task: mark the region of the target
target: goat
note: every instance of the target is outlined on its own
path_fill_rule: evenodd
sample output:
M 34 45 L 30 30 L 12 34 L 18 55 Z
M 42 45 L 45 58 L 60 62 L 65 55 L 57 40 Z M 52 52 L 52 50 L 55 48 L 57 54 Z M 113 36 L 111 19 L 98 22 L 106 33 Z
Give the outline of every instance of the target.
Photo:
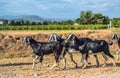
M 62 45 L 60 43 L 56 42 L 52 41 L 54 42 L 38 42 L 31 37 L 24 37 L 23 42 L 25 44 L 30 44 L 31 48 L 32 46 L 33 51 L 36 56 L 33 60 L 32 70 L 33 68 L 34 70 L 35 65 L 35 61 L 39 58 L 40 63 L 42 64 L 43 58 L 44 55 L 48 55 L 49 54 L 54 53 L 55 60 L 55 64 L 52 64 L 54 65 L 49 68 L 52 69 L 57 66 L 60 58 L 62 58 L 64 63 L 63 69 L 65 69 L 66 65 L 66 58 L 65 60 L 64 55 L 63 51 L 64 53 L 63 49 L 64 50 Z
M 49 36 L 48 41 L 55 41 L 61 43 L 65 47 L 65 50 L 64 51 L 66 51 L 64 52 L 66 54 L 67 53 L 69 54 L 71 60 L 75 65 L 76 68 L 78 67 L 77 63 L 74 60 L 73 58 L 72 52 L 76 52 L 76 51 L 79 51 L 76 49 L 75 48 L 73 49 L 73 48 L 71 48 L 72 46 L 71 45 L 65 46 L 64 42 L 65 43 L 65 39 L 61 38 L 60 36 L 54 33 Z M 79 38 L 79 40 L 83 42 L 84 41 L 84 42 L 92 41 L 92 39 L 89 38 Z M 81 62 L 83 62 L 82 59 Z M 75 50 L 74 50 L 75 49 Z M 95 55 L 96 56 L 96 55 Z
M 70 34 L 69 36 L 65 41 L 65 46 L 70 46 L 70 48 L 72 48 L 76 50 L 80 50 L 79 51 L 82 55 L 82 59 L 84 62 L 84 66 L 81 68 L 86 68 L 87 64 L 88 54 L 90 50 L 93 54 L 96 53 L 103 52 L 104 53 L 103 56 L 105 58 L 105 62 L 103 66 L 107 65 L 106 64 L 107 59 L 106 55 L 113 59 L 113 65 L 116 66 L 114 59 L 114 57 L 110 54 L 109 49 L 109 44 L 104 40 L 98 40 L 90 41 L 86 42 L 82 41 L 75 36 L 76 35 Z M 96 55 L 95 57 L 97 62 L 97 65 L 99 65 L 98 59 Z
M 119 60 L 119 56 L 120 48 L 120 37 L 116 34 L 112 34 L 111 38 L 112 40 L 116 40 L 117 42 L 117 44 L 119 48 L 116 52 L 117 56 L 118 61 Z

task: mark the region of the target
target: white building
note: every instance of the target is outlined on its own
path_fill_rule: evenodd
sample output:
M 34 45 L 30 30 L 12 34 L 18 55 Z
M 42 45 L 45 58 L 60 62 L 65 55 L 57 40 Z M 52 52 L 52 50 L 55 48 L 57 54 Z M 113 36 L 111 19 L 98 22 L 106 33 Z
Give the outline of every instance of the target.
M 3 22 L 5 21 L 1 20 L 0 21 L 0 25 L 3 25 Z
M 0 25 L 3 25 L 5 23 L 3 22 L 7 20 L 4 19 L 0 19 Z

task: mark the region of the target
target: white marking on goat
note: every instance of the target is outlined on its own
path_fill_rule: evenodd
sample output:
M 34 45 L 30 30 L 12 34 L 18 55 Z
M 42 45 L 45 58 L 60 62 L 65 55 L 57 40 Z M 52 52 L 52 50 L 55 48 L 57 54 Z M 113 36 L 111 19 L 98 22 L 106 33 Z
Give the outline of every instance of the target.
M 70 34 L 67 39 L 67 40 L 71 38 L 70 37 L 73 35 L 71 34 Z
M 119 54 L 120 50 L 119 48 L 116 52 L 117 56 L 117 60 L 119 60 Z
M 53 69 L 54 67 L 58 66 L 58 63 L 54 63 L 49 69 Z
M 33 62 L 32 69 L 34 69 L 35 65 L 35 61 L 37 60 L 39 56 L 35 56 L 35 59 L 34 57 Z

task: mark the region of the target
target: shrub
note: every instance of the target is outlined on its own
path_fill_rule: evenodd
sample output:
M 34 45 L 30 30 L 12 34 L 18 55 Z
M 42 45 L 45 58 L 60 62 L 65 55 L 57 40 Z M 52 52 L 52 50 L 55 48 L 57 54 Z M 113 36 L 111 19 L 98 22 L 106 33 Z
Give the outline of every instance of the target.
M 90 29 L 107 29 L 108 27 L 108 25 L 27 25 L 29 26 L 25 25 L 23 26 L 0 26 L 0 30 L 77 30 Z

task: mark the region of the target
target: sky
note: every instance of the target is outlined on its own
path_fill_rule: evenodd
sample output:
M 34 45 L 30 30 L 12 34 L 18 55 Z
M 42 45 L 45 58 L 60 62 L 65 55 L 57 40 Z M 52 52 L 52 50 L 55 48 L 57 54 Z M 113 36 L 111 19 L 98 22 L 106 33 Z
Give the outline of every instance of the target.
M 120 0 L 0 0 L 0 16 L 10 15 L 14 16 L 21 15 L 37 15 L 41 17 L 54 18 L 79 18 L 80 16 L 80 12 L 83 11 L 91 10 L 94 13 L 101 13 L 106 16 L 107 16 L 111 17 L 109 18 L 120 17 Z

